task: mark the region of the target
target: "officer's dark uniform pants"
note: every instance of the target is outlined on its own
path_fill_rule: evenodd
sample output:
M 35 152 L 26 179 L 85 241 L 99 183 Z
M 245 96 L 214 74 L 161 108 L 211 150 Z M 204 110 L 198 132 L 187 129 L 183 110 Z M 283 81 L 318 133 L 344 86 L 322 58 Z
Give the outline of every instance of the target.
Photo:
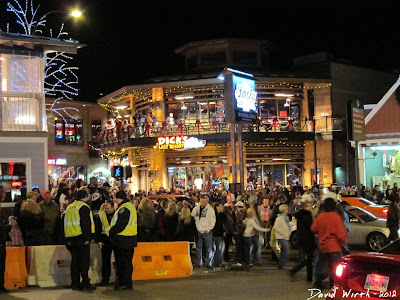
M 130 249 L 113 248 L 114 252 L 116 264 L 117 271 L 118 283 L 119 285 L 128 286 L 132 286 L 132 276 L 133 270 L 132 261 L 134 252 L 134 248 Z
M 88 274 L 90 263 L 90 244 L 84 245 L 83 241 L 77 242 L 79 241 L 72 241 L 71 245 L 67 245 L 67 249 L 71 252 L 72 259 L 71 260 L 71 275 L 72 287 L 80 287 L 80 279 L 82 276 L 82 285 L 84 286 L 90 284 L 90 280 Z
M 3 288 L 4 286 L 4 276 L 5 270 L 6 252 L 6 248 L 5 243 L 4 241 L 4 245 L 0 245 L 0 288 Z
M 111 271 L 111 260 L 112 248 L 110 245 L 104 244 L 103 245 L 101 249 L 102 259 L 102 281 L 105 282 L 109 282 Z

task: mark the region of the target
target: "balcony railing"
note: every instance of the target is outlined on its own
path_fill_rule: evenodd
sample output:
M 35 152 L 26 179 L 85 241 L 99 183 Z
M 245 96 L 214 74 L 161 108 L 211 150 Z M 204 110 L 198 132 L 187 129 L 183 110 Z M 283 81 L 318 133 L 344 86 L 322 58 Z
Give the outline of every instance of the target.
M 96 138 L 96 142 L 103 145 L 103 147 L 112 146 L 124 145 L 128 144 L 128 139 L 163 136 L 168 135 L 202 135 L 224 133 L 229 133 L 232 126 L 228 123 L 212 121 L 211 123 L 207 122 L 196 121 L 192 122 L 173 124 L 168 124 L 165 122 L 157 123 L 153 127 L 149 124 L 145 124 L 141 126 L 122 125 L 104 130 L 101 135 Z M 261 119 L 257 120 L 256 124 L 250 125 L 245 125 L 242 132 L 314 132 L 314 125 L 316 133 L 323 133 L 337 131 L 342 131 L 344 122 L 343 118 L 332 118 L 330 115 L 325 117 L 317 117 L 313 119 L 295 120 L 293 121 L 286 117 L 277 117 Z

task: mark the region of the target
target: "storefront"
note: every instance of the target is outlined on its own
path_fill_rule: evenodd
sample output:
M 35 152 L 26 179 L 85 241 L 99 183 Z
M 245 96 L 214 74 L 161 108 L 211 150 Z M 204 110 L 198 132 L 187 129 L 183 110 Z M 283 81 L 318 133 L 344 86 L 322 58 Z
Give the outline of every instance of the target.
M 48 158 L 48 172 L 50 183 L 53 184 L 59 179 L 65 179 L 73 181 L 77 179 L 81 179 L 87 183 L 87 165 L 69 165 L 67 159 L 63 158 Z

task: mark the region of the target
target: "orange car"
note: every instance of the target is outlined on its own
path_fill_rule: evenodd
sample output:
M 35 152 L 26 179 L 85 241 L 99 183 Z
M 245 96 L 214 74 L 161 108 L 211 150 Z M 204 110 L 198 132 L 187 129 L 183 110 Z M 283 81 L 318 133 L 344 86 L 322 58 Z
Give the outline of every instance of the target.
M 382 205 L 378 205 L 371 201 L 363 198 L 351 197 L 343 197 L 341 198 L 342 202 L 347 202 L 349 205 L 359 207 L 364 209 L 379 218 L 386 219 L 387 217 L 388 210 L 388 206 Z

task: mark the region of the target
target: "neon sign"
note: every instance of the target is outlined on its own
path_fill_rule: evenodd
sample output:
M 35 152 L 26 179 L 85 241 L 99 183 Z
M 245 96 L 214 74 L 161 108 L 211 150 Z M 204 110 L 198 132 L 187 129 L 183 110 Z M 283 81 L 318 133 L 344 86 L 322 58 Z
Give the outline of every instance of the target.
M 24 184 L 20 181 L 15 181 L 11 183 L 11 186 L 14 187 L 22 187 L 23 185 Z
M 158 137 L 158 148 L 159 150 L 178 149 L 183 149 L 186 142 L 188 141 L 189 137 L 185 135 L 181 136 L 174 136 Z
M 67 160 L 62 158 L 56 158 L 58 159 L 53 158 L 49 158 L 48 161 L 48 165 L 65 165 L 67 164 Z

